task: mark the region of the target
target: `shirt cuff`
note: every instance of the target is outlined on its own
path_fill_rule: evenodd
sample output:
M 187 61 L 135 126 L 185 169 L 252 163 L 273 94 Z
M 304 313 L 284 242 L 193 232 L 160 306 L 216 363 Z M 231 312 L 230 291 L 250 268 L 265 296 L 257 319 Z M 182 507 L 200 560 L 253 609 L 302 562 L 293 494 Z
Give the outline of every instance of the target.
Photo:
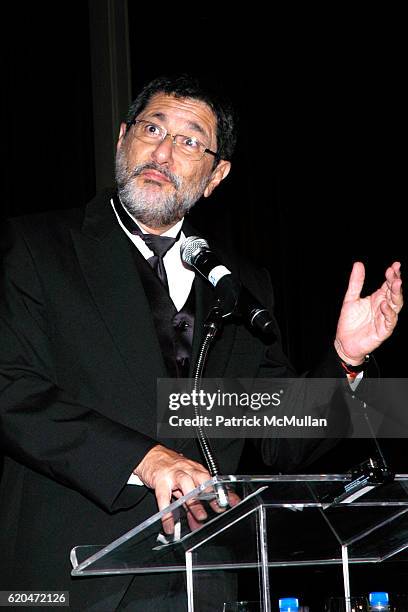
M 355 377 L 347 376 L 350 387 L 352 391 L 355 391 L 358 386 L 364 375 L 364 374 L 363 370 L 362 372 L 358 373 Z
M 137 475 L 133 474 L 128 478 L 127 485 L 133 485 L 140 486 L 144 486 L 143 483 Z

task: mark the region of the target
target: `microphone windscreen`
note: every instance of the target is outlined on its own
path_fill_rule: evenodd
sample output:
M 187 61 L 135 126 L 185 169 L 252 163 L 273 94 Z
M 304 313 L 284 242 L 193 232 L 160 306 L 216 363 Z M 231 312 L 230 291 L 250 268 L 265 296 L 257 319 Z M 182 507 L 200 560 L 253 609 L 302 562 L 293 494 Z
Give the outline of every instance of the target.
M 180 252 L 181 256 L 183 262 L 189 265 L 194 265 L 194 261 L 196 256 L 204 249 L 209 249 L 208 243 L 205 239 L 194 236 L 190 236 L 185 239 L 182 244 L 180 248 Z

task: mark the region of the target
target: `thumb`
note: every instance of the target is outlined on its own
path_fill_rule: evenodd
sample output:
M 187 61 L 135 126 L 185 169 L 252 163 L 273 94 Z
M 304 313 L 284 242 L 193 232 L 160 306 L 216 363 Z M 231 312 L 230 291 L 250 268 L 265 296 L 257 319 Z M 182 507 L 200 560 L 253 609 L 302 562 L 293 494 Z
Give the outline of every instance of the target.
M 348 287 L 345 295 L 344 302 L 359 300 L 360 296 L 363 287 L 365 276 L 365 270 L 363 262 L 355 262 L 352 269 L 350 276 Z

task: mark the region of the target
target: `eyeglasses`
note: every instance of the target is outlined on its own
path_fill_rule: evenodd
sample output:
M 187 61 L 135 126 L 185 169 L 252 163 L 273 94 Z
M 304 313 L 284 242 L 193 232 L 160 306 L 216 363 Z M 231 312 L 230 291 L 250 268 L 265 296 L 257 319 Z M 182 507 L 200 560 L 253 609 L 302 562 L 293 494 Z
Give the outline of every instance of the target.
M 148 144 L 155 144 L 156 146 L 168 136 L 172 139 L 172 143 L 176 146 L 178 152 L 187 158 L 193 161 L 198 161 L 202 159 L 205 153 L 207 153 L 217 158 L 219 157 L 217 153 L 209 149 L 194 136 L 187 136 L 178 134 L 174 135 L 170 134 L 164 127 L 148 121 L 136 119 L 130 124 L 134 126 L 134 136 L 139 140 Z

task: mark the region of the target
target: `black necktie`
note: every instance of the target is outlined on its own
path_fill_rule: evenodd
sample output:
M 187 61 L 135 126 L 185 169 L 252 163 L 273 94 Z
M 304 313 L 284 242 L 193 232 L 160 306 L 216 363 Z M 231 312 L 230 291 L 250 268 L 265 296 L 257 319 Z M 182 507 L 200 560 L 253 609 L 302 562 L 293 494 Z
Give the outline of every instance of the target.
M 165 287 L 168 292 L 169 290 L 167 276 L 164 264 L 163 259 L 168 250 L 173 246 L 180 236 L 181 229 L 175 238 L 152 234 L 145 234 L 131 217 L 125 211 L 118 197 L 114 197 L 113 201 L 115 209 L 122 223 L 131 234 L 140 236 L 148 247 L 154 254 L 147 260 Z
M 161 281 L 164 285 L 167 291 L 169 291 L 167 276 L 163 260 L 164 256 L 167 252 L 175 243 L 178 239 L 179 235 L 174 238 L 151 234 L 143 234 L 141 231 L 141 236 L 145 243 L 151 251 L 155 254 L 147 260 L 148 262 L 156 273 Z

